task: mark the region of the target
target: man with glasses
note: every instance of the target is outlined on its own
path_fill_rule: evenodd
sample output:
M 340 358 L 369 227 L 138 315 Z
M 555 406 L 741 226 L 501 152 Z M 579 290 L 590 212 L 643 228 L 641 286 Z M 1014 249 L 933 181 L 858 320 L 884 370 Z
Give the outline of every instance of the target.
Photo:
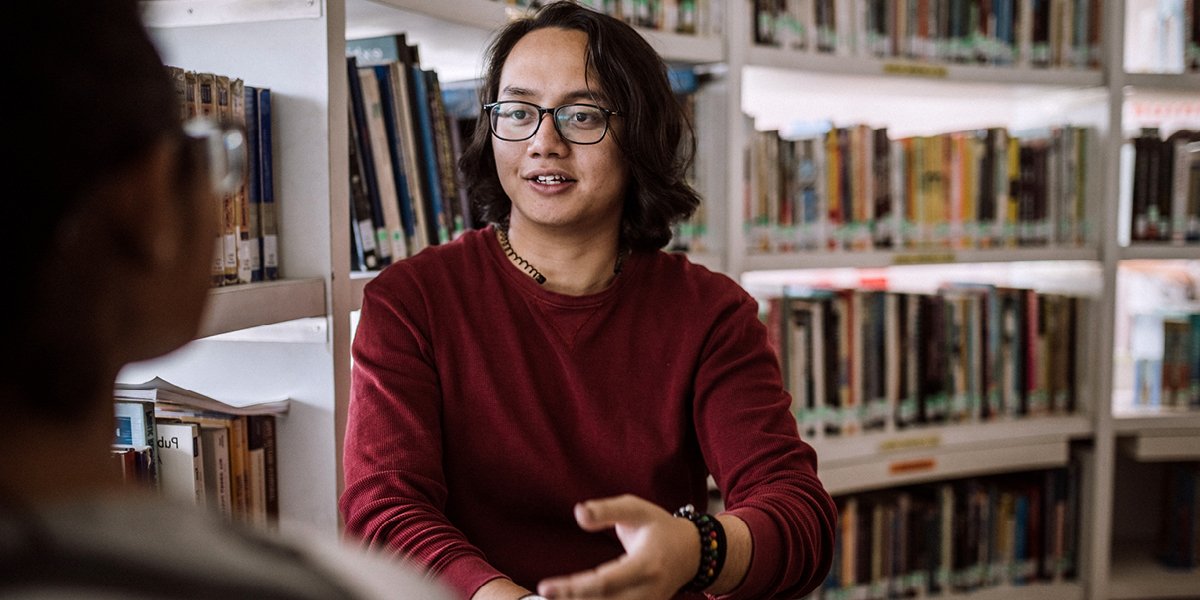
M 285 540 L 229 524 L 193 505 L 176 505 L 156 491 L 124 485 L 110 451 L 114 433 L 113 383 L 122 366 L 172 351 L 196 336 L 210 283 L 215 195 L 236 188 L 244 178 L 245 146 L 241 131 L 203 120 L 180 124 L 178 105 L 167 72 L 140 21 L 136 0 L 42 0 L 12 4 L 4 22 L 6 73 L 12 94 L 5 95 L 8 150 L 3 169 L 9 192 L 10 220 L 2 240 L 8 267 L 0 383 L 0 401 L 6 425 L 0 439 L 0 598 L 410 598 L 449 599 L 449 595 L 413 568 L 326 540 L 295 536 Z
M 460 163 L 472 200 L 490 226 L 392 265 L 367 285 L 354 346 L 354 367 L 344 457 L 345 491 L 339 503 L 349 534 L 426 565 L 462 594 L 475 600 L 548 598 L 702 598 L 706 593 L 738 598 L 799 598 L 819 585 L 830 566 L 836 510 L 817 477 L 815 452 L 799 436 L 755 300 L 733 281 L 661 250 L 670 239 L 672 223 L 693 213 L 700 199 L 683 178 L 694 143 L 660 58 L 638 33 L 623 22 L 569 2 L 556 2 L 506 26 L 491 43 L 481 92 L 483 117 Z M 706 482 L 710 473 L 720 489 L 726 511 L 708 513 Z

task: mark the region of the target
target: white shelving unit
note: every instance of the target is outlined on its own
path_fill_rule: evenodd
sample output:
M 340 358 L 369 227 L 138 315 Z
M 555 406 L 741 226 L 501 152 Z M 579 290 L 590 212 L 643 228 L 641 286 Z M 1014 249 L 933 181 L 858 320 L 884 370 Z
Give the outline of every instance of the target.
M 280 239 L 281 280 L 212 289 L 206 318 L 196 341 L 165 357 L 129 366 L 118 378 L 125 381 L 141 381 L 157 376 L 219 398 L 288 397 L 292 403 L 288 414 L 279 421 L 280 528 L 285 532 L 301 528 L 332 537 L 340 535 L 336 505 L 339 477 L 340 418 L 349 389 L 349 242 L 344 65 L 344 12 L 342 3 L 311 0 L 235 0 L 199 1 L 143 0 L 144 18 L 167 64 L 243 78 L 246 84 L 272 88 L 274 105 L 274 153 Z
M 1121 146 L 1135 124 L 1129 122 L 1128 103 L 1149 91 L 1184 99 L 1200 97 L 1200 75 L 1127 74 L 1123 70 L 1125 1 L 1104 2 L 1104 66 L 1101 70 L 1001 68 L 824 55 L 754 45 L 750 3 L 734 2 L 728 18 L 731 104 L 751 114 L 760 129 L 785 129 L 793 122 L 829 120 L 838 125 L 869 123 L 904 136 L 1004 124 L 1012 129 L 1067 122 L 1095 126 L 1098 146 L 1089 159 L 1088 208 L 1090 227 L 1084 246 L 987 250 L 887 251 L 828 251 L 793 254 L 757 254 L 746 250 L 741 201 L 727 204 L 728 231 L 727 271 L 752 289 L 764 290 L 787 281 L 854 283 L 853 269 L 876 281 L 888 267 L 920 265 L 925 273 L 943 269 L 953 277 L 980 264 L 980 272 L 1009 263 L 1027 265 L 1069 261 L 1086 269 L 1095 280 L 1086 293 L 1093 301 L 1079 320 L 1081 415 L 1057 422 L 1019 421 L 813 441 L 820 458 L 822 479 L 835 495 L 999 471 L 1015 471 L 1064 464 L 1073 441 L 1087 443 L 1082 496 L 1080 579 L 1067 591 L 1055 589 L 1046 597 L 1114 598 L 1195 596 L 1200 590 L 1197 573 L 1163 573 L 1144 552 L 1130 551 L 1114 533 L 1114 488 L 1128 469 L 1117 470 L 1118 451 L 1143 461 L 1197 460 L 1198 414 L 1114 415 L 1112 383 L 1116 277 L 1121 260 L 1200 259 L 1200 245 L 1119 244 L 1123 214 Z M 743 160 L 740 150 L 751 136 L 743 116 L 733 109 L 730 116 L 729 198 L 742 198 Z M 1036 591 L 987 589 L 979 593 L 999 597 L 1036 597 Z
M 1122 400 L 1129 391 L 1116 389 L 1112 376 L 1101 376 L 1111 402 L 1108 410 L 1100 412 L 1097 425 L 1098 451 L 1108 452 L 1112 458 L 1102 462 L 1102 470 L 1097 476 L 1111 478 L 1098 501 L 1112 508 L 1112 516 L 1096 525 L 1105 527 L 1111 541 L 1097 558 L 1106 558 L 1107 578 L 1095 583 L 1107 598 L 1190 598 L 1200 593 L 1200 570 L 1180 571 L 1162 567 L 1153 557 L 1155 529 L 1162 524 L 1146 522 L 1134 533 L 1128 523 L 1141 517 L 1125 509 L 1138 506 L 1161 506 L 1156 489 L 1146 498 L 1129 499 L 1129 489 L 1149 490 L 1161 486 L 1161 470 L 1154 468 L 1164 461 L 1200 461 L 1200 413 L 1171 411 L 1149 412 L 1130 410 Z M 1198 128 L 1200 120 L 1194 113 L 1189 118 L 1144 118 L 1129 108 L 1147 99 L 1198 103 L 1200 98 L 1200 74 L 1152 74 L 1124 72 L 1127 45 L 1140 43 L 1116 32 L 1109 45 L 1110 65 L 1107 76 L 1110 88 L 1112 129 L 1130 138 L 1143 125 L 1174 127 L 1184 125 Z M 1197 259 L 1200 255 L 1197 245 L 1182 246 L 1164 243 L 1128 243 L 1126 219 L 1130 204 L 1128 184 L 1132 167 L 1119 160 L 1120 144 L 1113 144 L 1110 173 L 1105 180 L 1110 189 L 1106 205 L 1110 227 L 1104 236 L 1106 284 L 1116 290 L 1122 261 L 1147 260 L 1160 261 Z M 1114 2 L 1109 11 L 1117 22 L 1124 23 L 1129 1 Z M 1122 317 L 1109 302 L 1114 314 L 1104 322 L 1111 341 L 1115 320 Z M 1098 371 L 1109 375 L 1111 368 Z
M 991 472 L 1061 466 L 1076 445 L 1089 446 L 1084 474 L 1081 571 L 1079 582 L 984 590 L 957 598 L 1110 598 L 1194 595 L 1200 588 L 1198 573 L 1165 573 L 1150 561 L 1149 553 L 1114 536 L 1114 486 L 1119 486 L 1118 455 L 1131 455 L 1144 463 L 1178 457 L 1197 459 L 1200 415 L 1114 415 L 1111 405 L 1116 277 L 1121 260 L 1200 259 L 1200 246 L 1120 245 L 1121 140 L 1131 125 L 1124 110 L 1129 92 L 1152 90 L 1183 97 L 1200 93 L 1200 75 L 1128 75 L 1122 70 L 1124 2 L 1105 2 L 1104 70 L 993 68 L 812 55 L 753 46 L 750 1 L 726 0 L 722 35 L 701 37 L 645 31 L 646 38 L 671 63 L 722 64 L 721 77 L 711 88 L 721 102 L 701 130 L 702 168 L 715 192 L 707 199 L 714 249 L 695 260 L 745 282 L 782 273 L 834 268 L 873 269 L 913 265 L 950 269 L 972 264 L 1045 264 L 1066 261 L 1094 271 L 1093 302 L 1081 320 L 1079 416 L 951 426 L 815 441 L 825 482 L 835 494 Z M 280 424 L 281 527 L 314 528 L 336 537 L 341 447 L 349 389 L 351 323 L 370 275 L 350 274 L 346 94 L 343 59 L 346 38 L 404 32 L 420 47 L 422 64 L 450 81 L 477 77 L 489 34 L 507 20 L 512 9 L 492 0 L 144 0 L 147 20 L 168 64 L 233 75 L 275 93 L 277 193 L 280 212 L 282 281 L 216 289 L 199 340 L 172 355 L 127 369 L 121 379 L 139 382 L 155 375 L 211 395 L 290 397 L 293 410 Z M 982 250 L 849 252 L 767 255 L 747 253 L 742 222 L 743 149 L 749 137 L 743 110 L 769 126 L 805 117 L 886 124 L 897 132 L 945 131 L 974 124 L 1011 126 L 1070 122 L 1094 125 L 1098 134 L 1087 193 L 1092 224 L 1084 246 Z
M 831 494 L 840 495 L 903 485 L 997 473 L 1067 466 L 1071 440 L 1089 438 L 1092 430 L 1090 420 L 1080 416 L 1023 419 L 985 424 L 968 424 L 919 427 L 891 433 L 870 433 L 840 438 L 818 438 L 811 442 L 819 457 L 820 477 Z

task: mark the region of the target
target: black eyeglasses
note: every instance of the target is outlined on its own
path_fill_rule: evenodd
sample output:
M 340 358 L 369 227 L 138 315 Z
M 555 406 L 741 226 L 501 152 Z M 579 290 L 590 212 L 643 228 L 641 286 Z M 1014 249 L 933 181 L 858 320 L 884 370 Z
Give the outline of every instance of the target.
M 483 110 L 487 112 L 491 133 L 501 140 L 510 141 L 522 141 L 532 138 L 539 130 L 543 115 L 550 114 L 556 130 L 563 139 L 574 144 L 587 145 L 599 143 L 608 132 L 610 115 L 621 116 L 621 113 L 590 104 L 568 104 L 553 108 L 545 108 L 523 101 L 501 101 L 482 105 Z

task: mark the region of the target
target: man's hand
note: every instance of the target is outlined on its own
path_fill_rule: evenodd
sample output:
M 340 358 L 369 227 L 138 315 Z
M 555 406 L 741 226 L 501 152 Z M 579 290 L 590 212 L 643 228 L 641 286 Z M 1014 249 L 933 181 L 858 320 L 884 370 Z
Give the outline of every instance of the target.
M 574 511 L 577 522 L 585 530 L 593 532 L 614 528 L 625 550 L 625 555 L 590 570 L 544 580 L 538 584 L 538 593 L 552 599 L 591 599 L 668 600 L 694 577 L 699 566 L 700 544 L 697 529 L 689 520 L 675 517 L 663 509 L 631 494 L 616 497 L 592 500 L 577 504 Z

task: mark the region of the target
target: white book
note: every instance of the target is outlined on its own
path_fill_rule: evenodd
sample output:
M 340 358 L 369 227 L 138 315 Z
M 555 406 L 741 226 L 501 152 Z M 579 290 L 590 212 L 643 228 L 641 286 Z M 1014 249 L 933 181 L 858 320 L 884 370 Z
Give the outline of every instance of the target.
M 162 470 L 160 479 L 162 492 L 169 498 L 202 506 L 206 505 L 204 466 L 201 448 L 200 428 L 198 424 L 160 420 L 156 423 L 157 429 L 157 446 L 160 456 Z
M 227 427 L 203 425 L 201 429 L 202 456 L 204 465 L 206 504 L 209 508 L 229 520 L 233 520 L 232 495 L 230 474 L 229 431 Z

